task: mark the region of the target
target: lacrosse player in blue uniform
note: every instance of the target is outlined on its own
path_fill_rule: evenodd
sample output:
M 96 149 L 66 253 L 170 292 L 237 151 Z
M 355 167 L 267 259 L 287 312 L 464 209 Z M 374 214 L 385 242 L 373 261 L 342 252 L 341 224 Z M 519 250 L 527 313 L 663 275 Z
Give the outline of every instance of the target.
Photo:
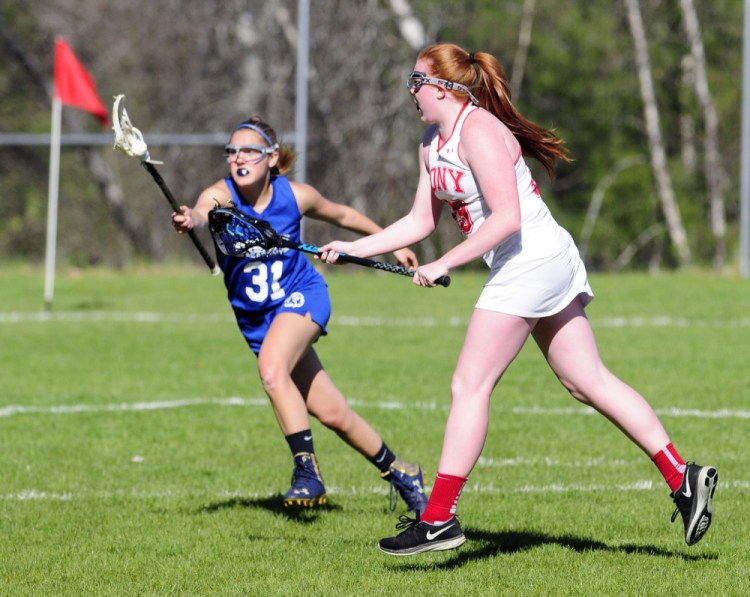
M 427 501 L 423 487 L 423 473 L 419 466 L 398 459 L 372 427 L 352 409 L 326 372 L 312 346 L 327 330 L 331 307 L 327 284 L 303 253 L 281 248 L 264 249 L 255 248 L 246 255 L 230 257 L 217 250 L 217 256 L 240 331 L 257 358 L 259 375 L 294 459 L 294 470 L 290 488 L 284 496 L 284 506 L 314 507 L 326 503 L 326 492 L 314 448 L 309 419 L 311 414 L 374 464 L 411 511 L 422 512 Z M 181 213 L 172 215 L 173 226 L 180 234 L 206 226 L 211 208 L 232 204 L 248 215 L 265 220 L 280 234 L 300 243 L 300 224 L 303 214 L 361 234 L 371 234 L 382 230 L 375 222 L 351 207 L 328 200 L 310 185 L 290 181 L 283 175 L 290 171 L 296 157 L 292 148 L 278 143 L 275 131 L 259 118 L 254 117 L 236 126 L 225 150 L 231 174 L 203 190 L 193 208 L 181 205 Z M 407 248 L 393 252 L 403 267 L 416 267 L 415 254 Z

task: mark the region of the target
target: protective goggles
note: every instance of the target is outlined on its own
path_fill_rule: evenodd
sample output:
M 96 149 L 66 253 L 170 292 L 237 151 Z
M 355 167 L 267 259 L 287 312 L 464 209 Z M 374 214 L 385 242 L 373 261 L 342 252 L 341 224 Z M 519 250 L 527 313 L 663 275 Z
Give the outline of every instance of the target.
M 423 85 L 441 86 L 450 91 L 455 90 L 465 93 L 469 96 L 471 102 L 475 105 L 479 104 L 478 100 L 474 97 L 469 88 L 462 84 L 455 82 L 443 79 L 427 77 L 425 73 L 417 71 L 412 71 L 408 76 L 406 84 L 408 90 L 416 94 L 420 90 Z
M 258 145 L 237 145 L 227 144 L 224 148 L 227 163 L 236 160 L 241 155 L 247 161 L 253 164 L 258 164 L 279 149 L 277 144 L 270 147 Z

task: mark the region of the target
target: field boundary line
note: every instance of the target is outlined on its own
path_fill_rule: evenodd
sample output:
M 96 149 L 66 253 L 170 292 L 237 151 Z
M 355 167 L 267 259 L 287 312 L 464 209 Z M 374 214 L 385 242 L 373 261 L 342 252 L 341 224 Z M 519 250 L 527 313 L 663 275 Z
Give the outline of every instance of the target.
M 223 397 L 191 398 L 156 401 L 123 402 L 108 404 L 59 404 L 43 405 L 23 404 L 0 406 L 0 418 L 26 414 L 70 414 L 100 412 L 134 412 L 151 411 L 209 405 L 236 407 L 252 406 L 257 407 L 265 407 L 270 403 L 266 397 L 233 397 Z M 376 408 L 384 410 L 448 411 L 449 402 L 425 401 L 404 402 L 395 400 L 375 401 L 368 401 L 349 399 L 351 405 L 358 408 Z M 659 416 L 683 418 L 738 419 L 750 419 L 750 411 L 725 409 L 713 410 L 686 409 L 671 407 L 654 409 Z M 593 408 L 584 406 L 558 407 L 526 406 L 513 406 L 507 407 L 499 405 L 502 410 L 509 410 L 512 414 L 536 416 L 589 416 L 598 414 Z
M 210 494 L 194 491 L 177 491 L 173 490 L 152 492 L 135 490 L 79 492 L 71 491 L 59 492 L 34 489 L 25 489 L 14 492 L 0 494 L 0 502 L 67 501 L 85 500 L 142 499 L 177 499 L 226 500 L 233 499 L 242 500 L 265 499 L 279 495 L 277 492 L 254 492 L 224 489 Z M 629 483 L 615 484 L 585 484 L 575 483 L 569 484 L 555 483 L 540 485 L 532 485 L 526 484 L 510 488 L 506 483 L 501 486 L 493 483 L 468 483 L 464 493 L 493 494 L 572 493 L 642 492 L 646 491 L 663 492 L 663 481 L 637 480 Z M 331 495 L 346 496 L 369 495 L 388 495 L 388 488 L 382 485 L 362 487 L 327 486 L 327 493 Z M 721 482 L 720 487 L 721 491 L 750 491 L 750 479 L 736 479 L 728 483 Z
M 726 409 L 726 408 L 714 410 L 687 409 L 674 407 L 667 408 L 653 408 L 657 415 L 661 417 L 686 417 L 719 419 L 723 418 L 750 419 L 750 411 Z M 597 411 L 591 407 L 582 406 L 578 407 L 574 406 L 570 407 L 513 406 L 510 411 L 514 414 L 537 415 L 545 416 L 598 415 Z
M 152 324 L 182 322 L 213 324 L 219 322 L 233 322 L 234 318 L 231 313 L 209 313 L 183 314 L 156 312 L 68 311 L 41 311 L 35 312 L 10 311 L 0 313 L 0 324 L 14 324 L 56 322 L 69 323 L 148 323 Z M 654 316 L 639 316 L 591 318 L 592 325 L 596 328 L 655 328 L 670 327 L 733 328 L 750 326 L 750 318 L 744 317 L 732 319 L 704 319 L 656 315 Z M 345 314 L 332 316 L 331 324 L 352 327 L 451 327 L 465 327 L 468 323 L 468 316 L 456 316 L 443 318 L 427 317 L 389 317 L 350 315 Z

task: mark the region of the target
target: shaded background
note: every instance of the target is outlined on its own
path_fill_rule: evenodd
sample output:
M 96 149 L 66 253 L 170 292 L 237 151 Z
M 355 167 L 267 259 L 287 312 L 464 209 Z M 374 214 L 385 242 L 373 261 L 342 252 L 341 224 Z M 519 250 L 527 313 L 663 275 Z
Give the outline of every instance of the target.
M 503 0 L 499 1 L 311 0 L 307 166 L 306 179 L 331 199 L 353 205 L 384 225 L 408 211 L 417 179 L 417 146 L 423 127 L 403 84 L 421 46 L 438 40 L 496 54 L 511 81 L 516 105 L 528 118 L 555 130 L 568 142 L 575 162 L 559 166 L 554 182 L 533 166 L 542 194 L 559 221 L 579 240 L 590 270 L 667 269 L 696 265 L 733 273 L 737 265 L 741 87 L 742 7 L 741 0 Z M 129 116 L 149 141 L 149 133 L 228 133 L 235 124 L 255 113 L 267 119 L 288 142 L 293 141 L 298 1 L 199 0 L 115 3 L 102 0 L 4 0 L 0 10 L 0 132 L 49 133 L 54 37 L 61 34 L 95 79 L 100 97 L 109 108 L 113 96 L 124 92 Z M 202 262 L 188 241 L 174 234 L 169 224 L 170 207 L 139 163 L 106 146 L 62 148 L 57 262 L 82 267 L 100 264 L 122 267 L 139 260 Z M 43 263 L 46 219 L 49 154 L 48 146 L 0 146 L 0 257 L 5 262 Z M 226 172 L 221 147 L 174 146 L 149 148 L 179 202 L 192 204 L 200 191 Z M 430 259 L 459 238 L 449 217 L 444 216 L 438 233 L 415 248 L 422 259 Z M 94 116 L 66 107 L 63 111 L 63 133 L 103 131 Z M 305 240 L 320 245 L 335 234 L 323 224 L 307 223 Z M 634 10 L 639 13 L 649 61 L 646 71 L 638 59 Z M 699 27 L 699 52 L 686 24 L 686 7 L 694 9 Z M 686 239 L 685 248 L 668 216 L 670 196 Z M 658 130 L 649 129 L 643 106 L 658 110 Z M 644 92 L 643 76 L 653 82 L 653 104 Z

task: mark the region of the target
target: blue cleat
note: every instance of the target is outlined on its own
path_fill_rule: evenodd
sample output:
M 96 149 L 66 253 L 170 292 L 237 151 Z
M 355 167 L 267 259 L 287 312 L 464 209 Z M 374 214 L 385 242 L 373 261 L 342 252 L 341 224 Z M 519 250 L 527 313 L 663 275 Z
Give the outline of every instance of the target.
M 382 478 L 390 482 L 391 486 L 391 511 L 395 510 L 396 500 L 394 497 L 394 491 L 398 493 L 406 504 L 409 511 L 416 512 L 420 514 L 423 512 L 427 504 L 427 497 L 424 490 L 423 473 L 421 467 L 415 464 L 411 464 L 398 459 L 396 459 L 385 473 L 381 473 Z
M 291 482 L 291 487 L 284 496 L 284 507 L 315 507 L 326 503 L 326 492 L 319 469 L 317 459 L 314 453 L 304 453 L 294 454 L 295 467 Z

